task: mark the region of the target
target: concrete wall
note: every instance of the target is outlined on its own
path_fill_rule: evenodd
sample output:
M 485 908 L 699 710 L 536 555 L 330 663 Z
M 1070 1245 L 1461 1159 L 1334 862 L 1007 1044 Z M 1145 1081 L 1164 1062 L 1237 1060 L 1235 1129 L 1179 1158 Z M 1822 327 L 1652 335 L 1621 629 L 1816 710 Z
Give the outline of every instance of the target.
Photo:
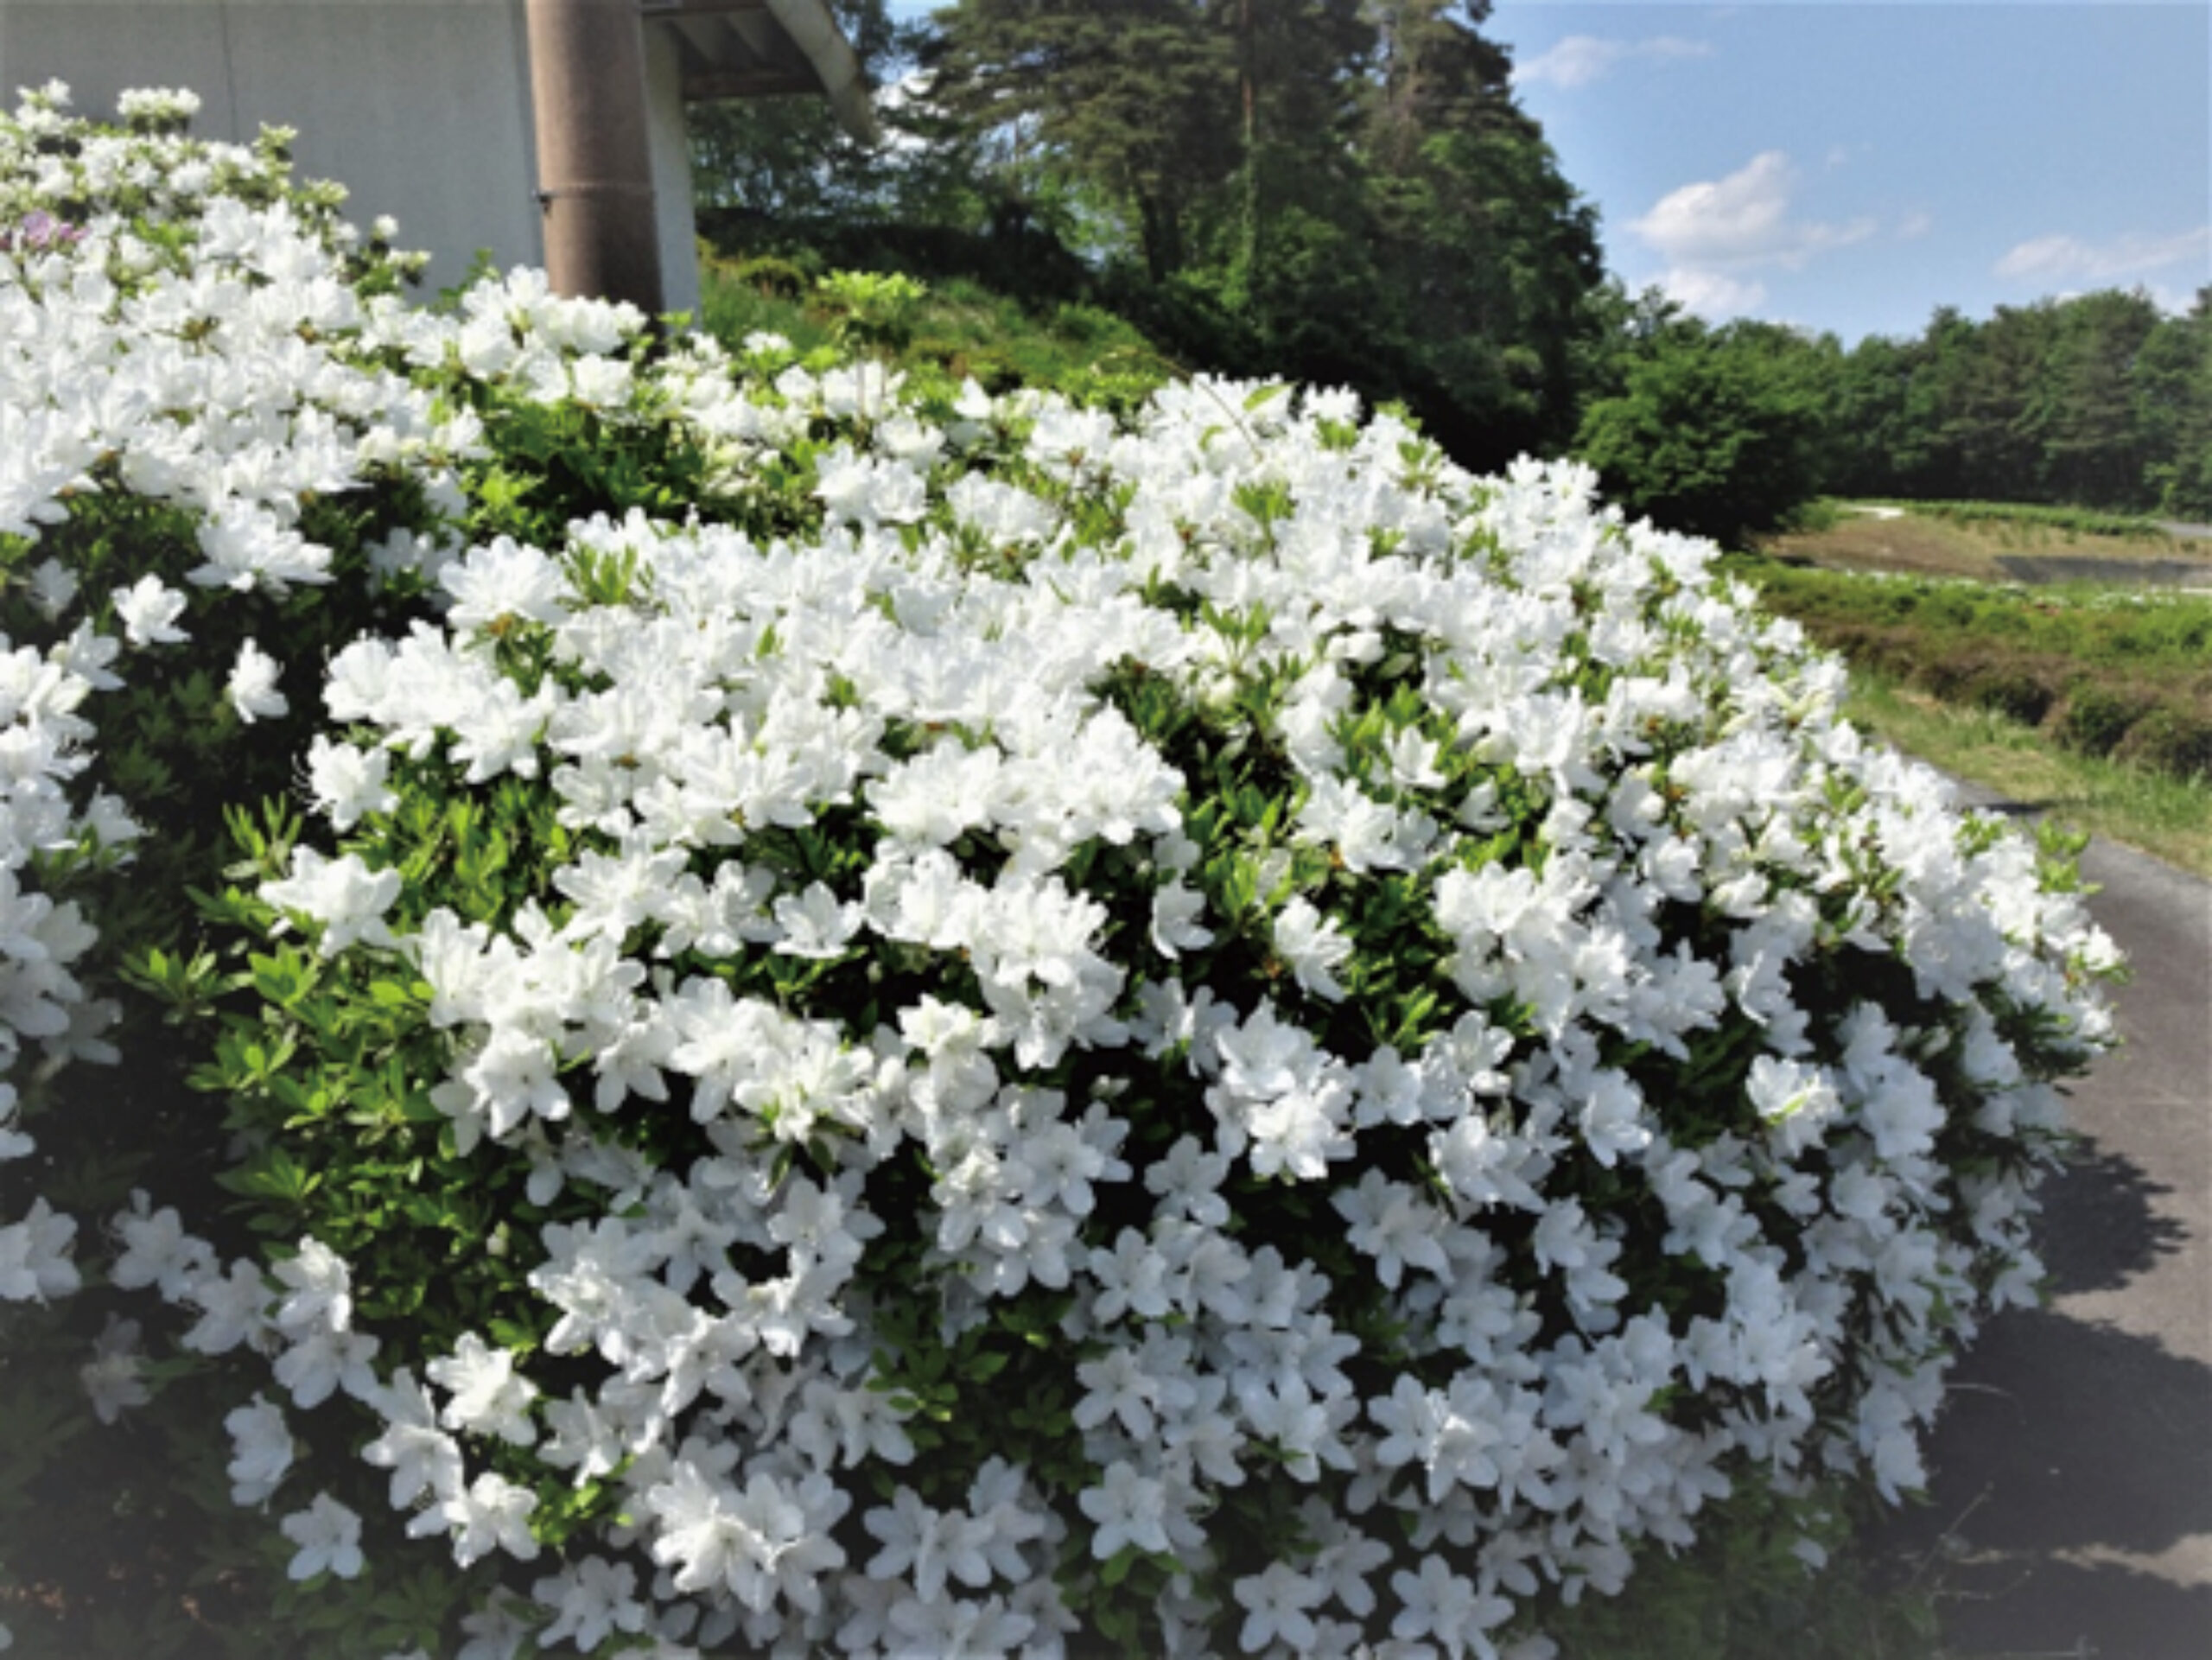
M 543 263 L 524 0 L 0 0 L 0 93 L 12 108 L 15 89 L 57 79 L 68 82 L 79 112 L 108 118 L 121 90 L 149 86 L 188 87 L 204 100 L 194 130 L 202 137 L 250 143 L 264 123 L 296 127 L 295 160 L 300 176 L 335 179 L 350 187 L 349 216 L 362 227 L 381 213 L 399 219 L 399 245 L 434 253 L 425 287 L 431 291 L 459 281 L 480 248 L 501 268 Z M 699 295 L 688 162 L 672 42 L 658 26 L 646 29 L 660 251 L 670 308 L 695 308 Z

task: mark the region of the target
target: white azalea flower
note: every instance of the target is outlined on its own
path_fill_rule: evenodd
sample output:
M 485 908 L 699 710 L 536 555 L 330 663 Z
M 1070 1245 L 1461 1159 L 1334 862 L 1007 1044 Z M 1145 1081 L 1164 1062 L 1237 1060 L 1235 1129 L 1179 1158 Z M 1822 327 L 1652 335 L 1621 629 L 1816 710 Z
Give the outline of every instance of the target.
M 308 1509 L 283 1517 L 279 1529 L 298 1549 L 288 1567 L 288 1576 L 296 1582 L 327 1571 L 341 1579 L 353 1579 L 361 1573 L 364 1562 L 359 1542 L 361 1523 L 359 1516 L 325 1493 L 318 1493 Z
M 130 588 L 117 590 L 111 599 L 129 644 L 137 647 L 183 643 L 190 637 L 186 631 L 175 626 L 188 605 L 187 595 L 166 586 L 158 577 L 149 575 L 140 577 Z
M 249 639 L 242 645 L 225 690 L 239 720 L 249 725 L 262 718 L 280 718 L 289 711 L 289 704 L 284 695 L 276 690 L 283 667 Z
M 102 1424 L 113 1425 L 125 1410 L 145 1405 L 152 1397 L 143 1375 L 143 1361 L 139 1348 L 141 1328 L 138 1322 L 109 1315 L 104 1330 L 93 1345 L 93 1358 L 79 1369 L 79 1381 Z
M 233 1441 L 234 1456 L 226 1469 L 232 1481 L 231 1497 L 235 1504 L 255 1505 L 271 1495 L 292 1465 L 297 1448 L 285 1422 L 281 1408 L 268 1402 L 257 1392 L 249 1404 L 228 1414 L 223 1421 Z

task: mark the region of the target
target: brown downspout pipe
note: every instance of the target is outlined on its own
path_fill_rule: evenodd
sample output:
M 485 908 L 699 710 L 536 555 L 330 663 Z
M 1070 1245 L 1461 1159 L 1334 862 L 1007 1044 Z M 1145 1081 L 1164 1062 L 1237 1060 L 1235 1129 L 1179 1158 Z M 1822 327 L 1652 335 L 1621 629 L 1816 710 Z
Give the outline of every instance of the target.
M 547 270 L 553 289 L 564 295 L 630 302 L 655 316 L 664 308 L 663 287 L 648 145 L 641 25 L 637 0 L 526 0 L 526 19 Z

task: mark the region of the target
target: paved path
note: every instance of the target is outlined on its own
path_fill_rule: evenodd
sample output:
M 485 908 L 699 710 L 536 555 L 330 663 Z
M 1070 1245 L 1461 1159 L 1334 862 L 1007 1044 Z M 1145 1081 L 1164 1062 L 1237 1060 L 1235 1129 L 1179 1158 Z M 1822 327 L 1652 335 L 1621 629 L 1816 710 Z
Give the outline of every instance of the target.
M 2098 841 L 2084 855 L 2083 875 L 2103 887 L 2091 908 L 2134 962 L 2134 977 L 2114 998 L 2125 1046 L 2074 1092 L 2073 1120 L 2087 1137 L 2086 1161 L 2048 1187 L 2042 1246 L 2052 1275 L 2048 1307 L 1995 1320 L 1954 1374 L 1954 1392 L 1929 1447 L 1933 1502 L 1893 1530 L 1897 1541 L 1933 1555 L 1952 1650 L 1970 1659 L 2212 1660 L 2212 886 L 2135 852 Z

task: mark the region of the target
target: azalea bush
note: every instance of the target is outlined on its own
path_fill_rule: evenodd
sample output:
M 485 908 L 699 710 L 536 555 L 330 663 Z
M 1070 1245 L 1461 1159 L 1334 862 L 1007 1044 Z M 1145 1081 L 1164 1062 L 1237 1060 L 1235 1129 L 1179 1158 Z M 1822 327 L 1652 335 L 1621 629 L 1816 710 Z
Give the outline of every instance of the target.
M 1816 1562 L 1837 1483 L 1909 1491 L 1950 1355 L 1988 1311 L 2032 1299 L 2034 1188 L 2064 1146 L 2056 1087 L 2108 1041 L 2097 983 L 2115 967 L 2057 852 L 1947 806 L 1942 785 L 1837 719 L 1840 669 L 1713 571 L 1711 545 L 1623 522 L 1568 466 L 1478 480 L 1347 393 L 1194 380 L 1126 411 L 927 380 L 755 336 L 734 351 L 511 273 L 425 308 L 400 296 L 406 263 L 284 175 L 280 153 L 195 143 L 176 94 L 140 100 L 130 131 L 75 122 L 44 93 L 0 131 L 0 219 L 28 227 L 0 256 L 0 559 L 10 571 L 4 1028 L 14 1035 L 0 1262 L 10 1416 L 75 1442 L 69 1469 L 13 1447 L 0 1474 L 29 1517 L 126 1464 L 134 1512 L 190 1521 L 190 1561 L 148 1555 L 174 1651 L 497 1657 L 531 1652 L 1550 1654 L 1580 1610 L 1735 1506 Z M 48 1583 L 38 1539 L 10 1528 L 0 1548 L 21 1585 Z

